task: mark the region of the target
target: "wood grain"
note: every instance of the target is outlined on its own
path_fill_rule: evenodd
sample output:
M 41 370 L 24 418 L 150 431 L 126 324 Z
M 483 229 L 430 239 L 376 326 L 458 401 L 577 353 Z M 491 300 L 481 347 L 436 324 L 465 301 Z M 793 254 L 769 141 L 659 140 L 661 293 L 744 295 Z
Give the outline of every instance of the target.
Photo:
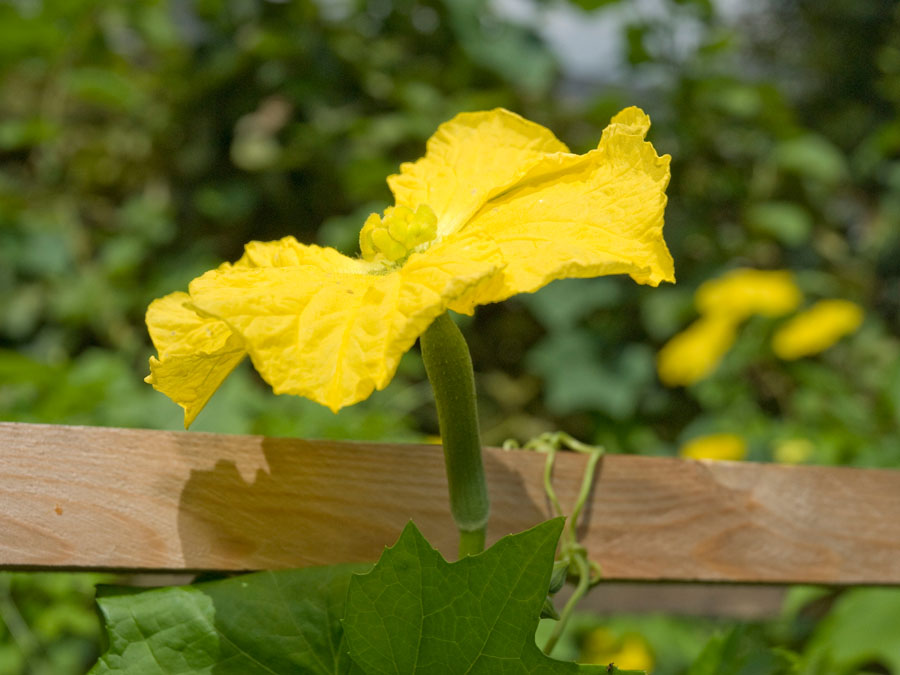
M 455 535 L 447 507 L 442 455 L 437 446 L 346 443 L 193 433 L 0 423 L 0 567 L 9 569 L 248 570 L 376 559 L 411 518 L 445 555 L 455 551 Z M 900 471 L 694 461 L 614 455 L 604 459 L 582 530 L 585 543 L 609 579 L 791 583 L 900 584 Z M 490 540 L 531 527 L 549 515 L 541 485 L 542 456 L 527 452 L 488 449 L 486 462 L 493 504 Z M 564 504 L 570 504 L 580 481 L 584 458 L 567 452 L 558 459 L 554 482 Z

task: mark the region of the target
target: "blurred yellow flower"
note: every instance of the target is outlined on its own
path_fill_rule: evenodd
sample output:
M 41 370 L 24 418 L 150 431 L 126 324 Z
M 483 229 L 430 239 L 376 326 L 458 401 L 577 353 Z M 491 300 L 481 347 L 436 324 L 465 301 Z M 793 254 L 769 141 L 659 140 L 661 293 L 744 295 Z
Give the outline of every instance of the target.
M 802 294 L 789 271 L 768 271 L 740 268 L 702 284 L 697 290 L 694 300 L 701 317 L 685 330 L 671 338 L 658 354 L 657 367 L 661 381 L 668 386 L 692 385 L 712 373 L 735 341 L 738 326 L 751 315 L 779 316 L 794 310 L 802 300 Z
M 587 664 L 613 664 L 621 670 L 638 670 L 651 671 L 654 665 L 654 659 L 648 643 L 641 635 L 634 633 L 628 633 L 618 638 L 612 631 L 605 627 L 597 627 L 585 636 L 578 661 Z
M 779 441 L 775 446 L 773 455 L 776 462 L 787 464 L 799 464 L 804 462 L 811 458 L 815 451 L 815 446 L 809 439 L 803 438 L 797 438 Z
M 645 139 L 651 120 L 634 106 L 618 113 L 603 133 L 597 148 L 583 155 L 573 154 L 548 130 L 505 110 L 461 114 L 441 126 L 428 142 L 425 156 L 387 179 L 396 205 L 368 218 L 360 234 L 361 258 L 347 257 L 334 250 L 298 243 L 292 236 L 273 242 L 250 242 L 236 264 L 224 264 L 191 282 L 188 293 L 173 293 L 151 303 L 146 322 L 159 357 L 151 357 L 149 382 L 184 408 L 188 426 L 228 374 L 248 353 L 257 371 L 276 391 L 308 397 L 335 410 L 362 400 L 391 381 L 401 357 L 434 320 L 448 309 L 471 315 L 476 305 L 501 301 L 517 293 L 532 292 L 558 278 L 629 274 L 636 282 L 653 285 L 674 280 L 673 262 L 662 236 L 670 157 L 660 156 Z
M 819 353 L 829 348 L 843 337 L 857 330 L 863 321 L 864 311 L 859 305 L 846 300 L 832 299 L 818 302 L 809 309 L 795 316 L 778 330 L 773 337 L 772 346 L 776 355 L 785 360 L 791 360 Z
M 739 461 L 745 459 L 747 452 L 747 443 L 740 437 L 734 434 L 720 433 L 695 438 L 683 444 L 679 450 L 679 455 L 684 458 L 691 459 L 722 460 Z
M 713 371 L 730 348 L 736 339 L 736 325 L 731 316 L 711 315 L 701 317 L 686 329 L 672 338 L 662 347 L 657 357 L 657 368 L 660 379 L 667 386 L 689 385 L 701 380 Z
M 768 271 L 742 268 L 734 270 L 719 278 L 705 282 L 699 288 L 695 296 L 695 304 L 701 314 L 729 315 L 739 322 L 754 315 L 774 317 L 789 313 L 798 307 L 802 299 L 802 293 L 795 283 L 791 272 L 783 270 Z

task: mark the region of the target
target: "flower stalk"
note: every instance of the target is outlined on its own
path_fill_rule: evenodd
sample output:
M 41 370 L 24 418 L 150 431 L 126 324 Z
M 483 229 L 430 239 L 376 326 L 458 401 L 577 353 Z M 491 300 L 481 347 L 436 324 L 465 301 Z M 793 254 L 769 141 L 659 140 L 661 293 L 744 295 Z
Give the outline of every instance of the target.
M 434 393 L 444 454 L 452 515 L 460 533 L 459 557 L 483 552 L 489 512 L 489 501 L 483 461 L 478 421 L 474 377 L 471 357 L 464 337 L 447 312 L 436 319 L 419 339 L 425 368 Z

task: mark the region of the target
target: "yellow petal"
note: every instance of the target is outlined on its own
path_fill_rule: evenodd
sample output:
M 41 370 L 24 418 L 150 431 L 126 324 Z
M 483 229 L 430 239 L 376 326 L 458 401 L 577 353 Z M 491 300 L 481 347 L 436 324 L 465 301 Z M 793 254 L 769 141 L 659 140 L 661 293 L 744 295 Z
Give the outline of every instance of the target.
M 414 254 L 404 266 L 387 274 L 369 274 L 373 264 L 342 256 L 330 249 L 301 245 L 291 238 L 265 244 L 255 242 L 244 257 L 255 265 L 223 266 L 194 280 L 190 286 L 191 301 L 200 310 L 225 321 L 242 339 L 256 369 L 275 391 L 308 397 L 336 410 L 364 399 L 389 383 L 402 356 L 434 319 L 445 311 L 449 302 L 498 276 L 499 268 L 485 242 L 471 251 L 471 257 L 458 258 L 439 244 L 428 251 L 430 255 Z M 264 265 L 275 261 L 290 264 Z
M 225 378 L 246 355 L 242 341 L 220 320 L 200 315 L 191 307 L 189 294 L 178 292 L 153 301 L 146 312 L 146 324 L 159 357 L 150 357 L 151 374 L 145 380 L 181 406 L 185 412 L 185 429 L 189 426 Z
M 699 319 L 664 345 L 658 354 L 657 367 L 661 381 L 668 386 L 676 386 L 692 384 L 704 378 L 713 371 L 733 344 L 736 338 L 735 324 L 729 316 L 711 315 Z
M 658 157 L 652 145 L 644 140 L 650 119 L 635 107 L 618 114 L 604 133 L 597 149 L 582 156 L 562 154 L 547 157 L 514 187 L 487 202 L 463 229 L 447 238 L 467 243 L 474 239 L 493 241 L 504 265 L 504 281 L 491 296 L 483 290 L 480 295 L 463 298 L 451 308 L 470 314 L 474 305 L 500 301 L 515 294 L 534 291 L 554 280 L 566 277 L 590 277 L 612 274 L 629 274 L 635 281 L 656 286 L 662 281 L 674 281 L 674 264 L 662 236 L 670 157 Z
M 246 244 L 243 256 L 234 265 L 226 263 L 220 266 L 220 270 L 226 271 L 235 267 L 280 267 L 313 266 L 323 272 L 362 274 L 377 270 L 378 266 L 361 260 L 345 256 L 334 249 L 300 244 L 294 237 L 286 237 L 280 240 L 268 242 L 252 241 Z
M 833 299 L 820 301 L 807 310 L 795 316 L 777 331 L 773 337 L 772 346 L 776 355 L 785 360 L 791 360 L 825 351 L 843 337 L 857 330 L 863 321 L 863 309 L 858 305 L 847 300 Z
M 743 268 L 734 270 L 719 278 L 706 282 L 699 287 L 695 296 L 695 303 L 699 311 L 704 314 L 728 314 L 738 322 L 756 314 L 773 317 L 786 314 L 794 310 L 802 300 L 802 294 L 795 282 L 791 272 L 782 270 L 770 271 Z
M 679 455 L 684 458 L 695 459 L 741 461 L 747 456 L 747 445 L 743 438 L 733 434 L 721 433 L 695 438 L 685 443 L 679 450 Z
M 427 143 L 426 155 L 417 162 L 401 164 L 400 173 L 389 177 L 388 183 L 398 205 L 415 210 L 420 204 L 427 204 L 438 217 L 438 236 L 442 238 L 462 226 L 485 202 L 522 178 L 549 153 L 564 153 L 568 150 L 549 130 L 504 109 L 496 109 L 488 112 L 462 113 L 440 126 Z

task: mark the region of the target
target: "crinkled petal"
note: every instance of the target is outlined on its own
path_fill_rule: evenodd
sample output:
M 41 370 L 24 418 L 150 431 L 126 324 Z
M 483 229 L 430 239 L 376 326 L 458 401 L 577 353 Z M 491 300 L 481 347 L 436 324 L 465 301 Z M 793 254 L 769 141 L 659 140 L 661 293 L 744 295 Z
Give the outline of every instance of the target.
M 182 292 L 175 292 L 152 302 L 146 313 L 146 324 L 159 357 L 150 357 L 151 373 L 145 380 L 181 406 L 185 412 L 185 428 L 189 426 L 227 376 L 246 355 L 242 340 L 221 320 L 198 314 L 192 307 L 190 296 Z
M 500 301 L 517 293 L 532 292 L 554 280 L 566 277 L 591 277 L 610 274 L 629 274 L 635 281 L 656 286 L 662 281 L 674 281 L 674 264 L 662 236 L 664 210 L 666 203 L 665 189 L 669 179 L 669 155 L 659 157 L 650 143 L 644 141 L 650 118 L 634 107 L 619 113 L 605 131 L 597 149 L 582 156 L 562 155 L 549 156 L 515 187 L 488 201 L 462 230 L 447 239 L 466 243 L 474 239 L 494 241 L 504 264 L 504 284 L 478 290 L 480 295 L 471 294 L 451 306 L 456 311 L 470 312 L 476 304 Z
M 385 274 L 367 274 L 372 265 L 314 246 L 303 246 L 290 237 L 277 242 L 254 244 L 247 254 L 259 267 L 246 264 L 220 267 L 191 282 L 190 297 L 195 307 L 226 322 L 242 339 L 256 369 L 276 392 L 305 396 L 335 410 L 367 398 L 374 389 L 382 389 L 391 381 L 401 357 L 434 319 L 445 311 L 449 302 L 499 276 L 500 269 L 494 252 L 484 250 L 491 245 L 484 242 L 474 247 L 469 257 L 459 258 L 438 244 L 426 255 L 414 254 L 403 267 Z M 276 261 L 289 262 L 278 266 L 261 264 Z
M 491 111 L 460 114 L 440 126 L 427 143 L 426 156 L 413 163 L 403 163 L 400 168 L 401 172 L 387 179 L 398 206 L 402 205 L 414 210 L 421 204 L 427 204 L 438 217 L 438 236 L 443 237 L 457 230 L 486 202 L 523 178 L 550 153 L 568 153 L 567 147 L 547 129 L 504 109 L 496 109 Z
M 366 274 L 380 269 L 380 265 L 355 258 L 348 257 L 331 248 L 300 244 L 294 237 L 289 236 L 280 240 L 267 242 L 253 241 L 246 244 L 243 256 L 233 265 L 225 264 L 219 268 L 225 271 L 233 267 L 284 267 L 311 266 L 328 273 Z

